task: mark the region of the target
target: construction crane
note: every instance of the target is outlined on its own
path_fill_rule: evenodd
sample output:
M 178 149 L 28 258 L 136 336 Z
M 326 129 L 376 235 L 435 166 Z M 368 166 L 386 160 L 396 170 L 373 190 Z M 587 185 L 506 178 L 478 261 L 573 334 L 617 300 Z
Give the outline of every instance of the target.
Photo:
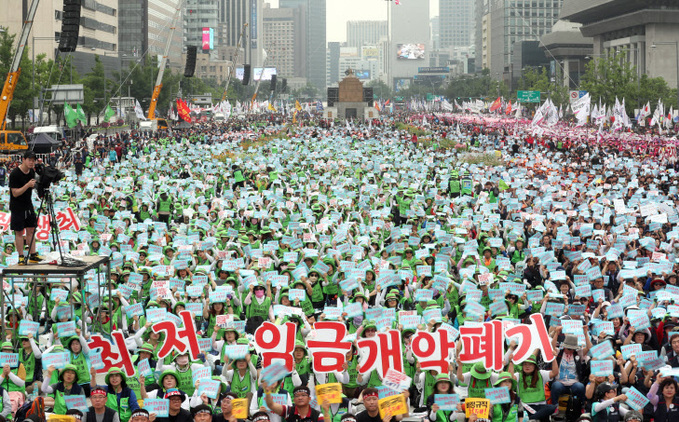
M 236 50 L 236 54 L 232 62 L 231 67 L 228 72 L 227 80 L 222 98 L 221 100 L 222 102 L 226 100 L 228 88 L 229 88 L 232 77 L 235 72 L 235 68 L 239 57 L 241 42 L 244 38 L 246 30 L 248 26 L 248 22 L 244 23 L 237 43 Z
M 13 154 L 22 152 L 28 150 L 28 144 L 25 137 L 21 131 L 16 131 L 6 130 L 6 126 L 8 113 L 13 96 L 17 86 L 19 77 L 21 73 L 20 63 L 32 28 L 35 15 L 40 0 L 32 0 L 28 11 L 11 65 L 0 96 L 0 152 L 4 154 Z
M 168 37 L 163 55 L 161 60 L 157 77 L 148 111 L 148 119 L 153 120 L 157 122 L 157 129 L 169 129 L 169 125 L 166 119 L 158 118 L 155 117 L 155 111 L 157 106 L 157 102 L 162 88 L 162 81 L 167 62 L 169 51 L 177 24 L 180 17 L 182 8 L 186 0 L 179 0 L 171 27 L 171 31 Z

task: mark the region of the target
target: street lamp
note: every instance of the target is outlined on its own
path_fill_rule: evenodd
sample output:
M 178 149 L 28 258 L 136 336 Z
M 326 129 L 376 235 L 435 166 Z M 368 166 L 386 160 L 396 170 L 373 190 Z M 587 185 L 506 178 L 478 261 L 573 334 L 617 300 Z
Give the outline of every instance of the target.
M 677 41 L 671 41 L 667 42 L 654 42 L 651 46 L 651 48 L 655 49 L 659 45 L 673 45 L 675 46 L 676 58 L 676 65 L 677 67 L 675 68 L 677 73 L 677 92 L 678 108 L 679 106 L 679 42 Z

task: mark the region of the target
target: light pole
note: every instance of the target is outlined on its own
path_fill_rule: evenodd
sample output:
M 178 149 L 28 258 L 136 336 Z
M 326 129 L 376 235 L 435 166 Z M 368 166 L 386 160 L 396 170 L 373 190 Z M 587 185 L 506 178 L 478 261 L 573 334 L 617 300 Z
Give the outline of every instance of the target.
M 675 67 L 677 74 L 677 92 L 678 108 L 679 106 L 679 41 L 671 41 L 667 42 L 654 42 L 651 46 L 651 48 L 655 49 L 659 45 L 674 45 L 675 47 L 676 59 L 676 69 Z

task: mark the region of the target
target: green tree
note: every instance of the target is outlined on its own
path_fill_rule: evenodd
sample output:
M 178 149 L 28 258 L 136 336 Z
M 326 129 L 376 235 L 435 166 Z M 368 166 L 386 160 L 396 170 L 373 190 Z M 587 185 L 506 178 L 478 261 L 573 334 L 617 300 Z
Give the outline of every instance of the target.
M 452 79 L 445 91 L 446 96 L 453 99 L 458 98 L 463 101 L 472 98 L 496 99 L 498 96 L 509 97 L 509 88 L 501 81 L 494 80 L 490 75 L 489 69 L 484 69 L 480 74 L 470 75 L 462 75 Z
M 295 90 L 292 90 L 291 96 L 301 101 L 309 101 L 314 99 L 319 98 L 319 94 L 318 90 L 311 82 L 307 82 L 305 86 Z
M 106 78 L 104 66 L 99 56 L 95 54 L 95 63 L 90 72 L 85 75 L 82 81 L 84 86 L 84 100 L 83 109 L 87 116 L 89 126 L 91 123 L 91 118 L 93 114 L 96 116 L 96 124 L 99 124 L 99 116 L 105 109 L 106 105 L 112 96 L 112 92 L 116 87 L 116 83 Z
M 371 80 L 364 86 L 368 87 L 372 87 L 374 95 L 381 99 L 388 99 L 392 98 L 393 94 L 391 88 L 387 84 L 380 80 Z

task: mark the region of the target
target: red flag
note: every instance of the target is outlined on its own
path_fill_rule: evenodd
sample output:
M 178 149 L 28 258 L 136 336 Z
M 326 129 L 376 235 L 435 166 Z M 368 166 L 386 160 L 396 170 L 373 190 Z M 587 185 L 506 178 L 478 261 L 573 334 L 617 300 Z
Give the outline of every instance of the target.
M 507 115 L 511 114 L 512 110 L 512 107 L 511 100 L 510 100 L 506 109 L 506 115 Z
M 183 100 L 179 99 L 177 99 L 177 109 L 179 117 L 189 123 L 191 123 L 190 111 L 187 105 Z
M 491 106 L 490 109 L 491 112 L 493 112 L 497 110 L 501 107 L 501 97 L 498 97 Z

